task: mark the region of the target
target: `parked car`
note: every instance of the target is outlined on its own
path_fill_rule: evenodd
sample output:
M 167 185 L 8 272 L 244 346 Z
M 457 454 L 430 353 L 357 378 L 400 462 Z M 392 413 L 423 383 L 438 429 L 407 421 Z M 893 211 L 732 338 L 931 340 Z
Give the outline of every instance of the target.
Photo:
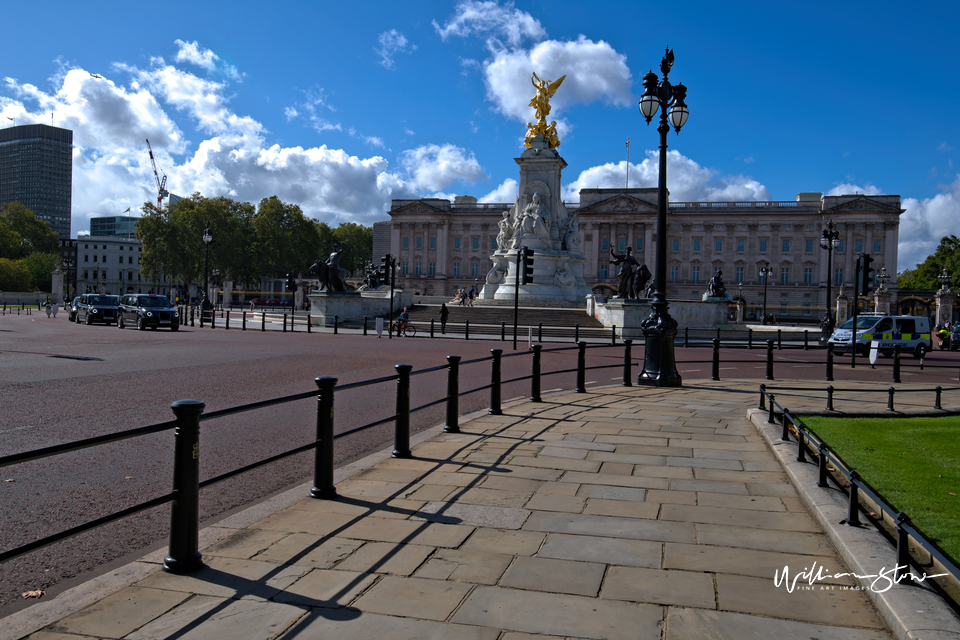
M 261 306 L 265 304 L 265 299 L 261 297 L 257 297 L 259 298 L 252 299 L 250 302 L 256 305 Z
M 75 322 L 90 325 L 97 321 L 109 325 L 116 321 L 118 316 L 118 307 L 119 301 L 117 296 L 90 293 L 81 295 L 78 302 L 75 317 Z
M 77 308 L 80 300 L 80 296 L 76 296 L 73 300 L 67 303 L 68 313 L 68 320 L 72 322 L 76 322 Z
M 155 331 L 158 327 L 169 327 L 173 332 L 179 329 L 180 321 L 178 312 L 166 296 L 150 294 L 128 294 L 121 297 L 118 327 L 122 329 L 129 325 L 134 325 L 139 330 L 144 330 L 148 327 Z

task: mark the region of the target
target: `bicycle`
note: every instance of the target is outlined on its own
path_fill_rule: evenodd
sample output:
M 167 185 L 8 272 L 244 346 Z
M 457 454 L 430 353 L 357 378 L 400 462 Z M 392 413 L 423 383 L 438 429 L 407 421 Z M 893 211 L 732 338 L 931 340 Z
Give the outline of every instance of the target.
M 416 337 L 416 327 L 412 325 L 408 322 L 401 322 L 399 325 L 399 336 L 408 337 Z

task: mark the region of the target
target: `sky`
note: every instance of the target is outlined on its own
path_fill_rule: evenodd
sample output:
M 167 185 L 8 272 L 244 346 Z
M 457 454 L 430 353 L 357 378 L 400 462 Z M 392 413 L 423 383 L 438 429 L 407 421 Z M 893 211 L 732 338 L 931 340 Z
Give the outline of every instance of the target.
M 567 75 L 552 102 L 565 161 L 564 198 L 576 203 L 580 187 L 621 187 L 627 178 L 628 137 L 630 187 L 656 186 L 658 133 L 638 112 L 643 74 L 658 67 L 667 45 L 676 51 L 670 81 L 687 85 L 690 117 L 680 134 L 669 133 L 668 182 L 672 201 L 794 200 L 798 192 L 896 194 L 902 197 L 899 270 L 910 268 L 934 251 L 942 236 L 960 233 L 960 53 L 955 31 L 960 3 L 931 1 L 921 10 L 901 2 L 627 2 L 548 0 L 510 1 L 326 2 L 317 1 L 237 2 L 82 3 L 51 0 L 42 6 L 9 2 L 2 11 L 5 28 L 0 43 L 0 126 L 40 122 L 74 130 L 72 234 L 89 230 L 89 217 L 137 213 L 145 201 L 156 199 L 157 188 L 145 141 L 149 140 L 171 193 L 229 197 L 254 203 L 273 195 L 300 206 L 308 216 L 335 225 L 348 220 L 364 224 L 386 219 L 392 198 L 474 196 L 486 202 L 511 202 L 517 197 L 517 165 L 527 121 L 533 121 L 531 73 L 550 80 Z

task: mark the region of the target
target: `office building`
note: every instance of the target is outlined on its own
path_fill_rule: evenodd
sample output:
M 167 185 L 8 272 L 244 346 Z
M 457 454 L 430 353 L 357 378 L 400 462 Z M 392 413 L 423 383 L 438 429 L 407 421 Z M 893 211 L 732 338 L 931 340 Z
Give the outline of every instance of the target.
M 43 124 L 31 124 L 0 128 L 0 205 L 12 202 L 19 202 L 33 211 L 37 218 L 47 221 L 61 239 L 69 239 L 71 232 L 72 176 L 72 131 Z

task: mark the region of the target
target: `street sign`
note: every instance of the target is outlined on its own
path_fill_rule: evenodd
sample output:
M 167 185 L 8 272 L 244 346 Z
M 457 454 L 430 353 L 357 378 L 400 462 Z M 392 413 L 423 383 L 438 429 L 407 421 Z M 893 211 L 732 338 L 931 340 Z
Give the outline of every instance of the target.
M 878 355 L 878 341 L 873 340 L 871 343 L 869 355 L 869 360 L 871 365 L 874 365 L 877 359 Z

